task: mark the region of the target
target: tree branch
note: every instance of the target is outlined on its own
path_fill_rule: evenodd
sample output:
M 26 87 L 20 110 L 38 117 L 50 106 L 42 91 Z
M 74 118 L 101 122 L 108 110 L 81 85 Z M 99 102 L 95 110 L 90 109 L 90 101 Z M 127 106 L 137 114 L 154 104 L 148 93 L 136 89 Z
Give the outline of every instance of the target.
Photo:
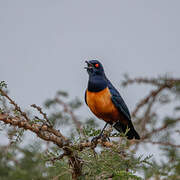
M 11 104 L 15 107 L 15 111 L 16 109 L 19 113 L 20 111 L 20 114 L 27 120 L 25 121 L 29 121 L 29 119 L 26 114 L 26 113 L 22 111 L 20 107 L 15 103 L 16 102 L 12 100 L 7 94 L 6 92 L 5 94 L 5 90 L 4 92 L 0 87 L 0 94 L 9 100 L 10 104 Z
M 50 128 L 45 125 L 42 126 L 38 124 L 33 123 L 33 124 L 17 117 L 10 116 L 7 114 L 0 114 L 0 121 L 2 121 L 6 124 L 8 124 L 22 128 L 26 130 L 29 130 L 37 135 L 37 136 L 46 141 L 50 141 L 57 145 L 58 147 L 62 148 L 67 140 L 60 132 L 52 128 Z
M 66 112 L 71 116 L 72 120 L 74 123 L 76 127 L 80 132 L 82 135 L 83 133 L 83 129 L 82 131 L 81 123 L 79 122 L 71 109 L 69 109 L 68 105 L 59 98 L 57 97 L 55 97 L 55 102 L 58 104 L 63 106 L 64 110 L 64 112 Z

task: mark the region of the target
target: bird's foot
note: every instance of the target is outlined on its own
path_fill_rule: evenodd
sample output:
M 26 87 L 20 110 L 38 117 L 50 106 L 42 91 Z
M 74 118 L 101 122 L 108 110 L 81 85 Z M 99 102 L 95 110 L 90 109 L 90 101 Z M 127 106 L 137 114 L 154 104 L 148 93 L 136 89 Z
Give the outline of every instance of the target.
M 105 137 L 104 140 L 105 141 L 109 141 L 110 143 L 110 138 L 109 137 Z
M 91 141 L 92 143 L 96 143 L 100 138 L 101 140 L 101 136 L 97 136 L 93 137 Z
M 96 136 L 92 138 L 91 142 L 94 143 L 95 143 L 100 139 L 105 142 L 105 141 L 109 141 L 110 143 L 110 138 L 104 134 L 101 135 L 97 136 Z
M 101 138 L 103 142 L 109 141 L 110 143 L 110 139 L 109 136 L 106 135 L 108 134 L 103 134 Z

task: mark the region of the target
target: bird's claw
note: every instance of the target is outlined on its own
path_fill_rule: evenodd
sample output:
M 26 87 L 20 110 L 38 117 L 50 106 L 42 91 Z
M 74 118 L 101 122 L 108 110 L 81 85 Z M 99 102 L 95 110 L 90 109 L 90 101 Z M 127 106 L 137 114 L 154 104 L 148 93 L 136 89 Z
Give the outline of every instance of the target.
M 108 137 L 105 138 L 110 142 L 110 138 Z
M 103 142 L 109 141 L 110 143 L 110 138 L 106 135 L 104 135 L 101 137 Z
M 96 143 L 99 139 L 102 139 L 102 141 L 105 141 L 103 142 L 108 141 L 110 142 L 110 138 L 108 136 L 102 135 L 101 136 L 97 136 L 93 137 L 91 141 L 92 143 Z
M 94 137 L 93 137 L 91 141 L 92 143 L 96 143 L 98 140 L 99 138 L 100 140 L 101 136 L 96 136 Z

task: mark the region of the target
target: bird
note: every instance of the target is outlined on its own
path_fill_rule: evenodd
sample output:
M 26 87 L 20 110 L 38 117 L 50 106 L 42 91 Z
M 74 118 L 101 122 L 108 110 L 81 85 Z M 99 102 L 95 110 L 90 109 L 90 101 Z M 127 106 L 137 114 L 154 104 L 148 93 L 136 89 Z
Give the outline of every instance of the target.
M 85 101 L 87 105 L 95 116 L 102 120 L 104 120 L 106 123 L 100 134 L 96 137 L 95 137 L 91 140 L 96 140 L 102 137 L 104 131 L 108 124 L 109 124 L 114 127 L 117 131 L 125 133 L 126 131 L 126 137 L 130 140 L 135 138 L 135 139 L 139 140 L 140 138 L 139 134 L 138 134 L 133 125 L 131 120 L 131 116 L 127 106 L 124 101 L 117 89 L 113 86 L 109 79 L 106 77 L 104 69 L 102 64 L 97 60 L 90 60 L 85 62 L 88 66 L 84 67 L 87 71 L 89 78 L 87 88 L 85 92 Z

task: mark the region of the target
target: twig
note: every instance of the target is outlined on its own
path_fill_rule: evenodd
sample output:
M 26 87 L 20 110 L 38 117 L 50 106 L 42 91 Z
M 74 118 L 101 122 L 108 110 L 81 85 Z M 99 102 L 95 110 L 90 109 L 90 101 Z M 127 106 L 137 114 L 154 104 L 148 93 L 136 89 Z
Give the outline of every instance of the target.
M 153 105 L 155 101 L 157 96 L 154 96 L 151 101 L 150 101 L 146 110 L 144 114 L 144 117 L 142 121 L 142 130 L 144 130 L 145 132 L 146 128 L 146 124 L 150 121 L 150 113 Z
M 142 141 L 150 137 L 154 134 L 161 131 L 165 130 L 168 126 L 170 124 L 167 123 L 162 126 L 156 129 L 155 129 L 148 133 L 144 136 L 142 137 L 140 141 Z M 178 118 L 174 120 L 174 123 L 178 122 L 179 120 L 180 122 L 180 118 Z
M 152 79 L 146 78 L 136 78 L 132 79 L 128 77 L 125 77 L 125 79 L 122 83 L 123 86 L 125 86 L 136 83 L 141 84 L 148 84 L 156 86 L 158 86 L 158 87 L 163 85 L 166 84 L 171 84 L 180 83 L 180 79 L 176 78 L 162 78 L 164 77 L 156 78 L 150 78 Z
M 63 149 L 66 155 L 68 156 L 70 164 L 73 170 L 72 174 L 72 178 L 76 180 L 78 176 L 80 176 L 82 168 L 82 163 L 78 158 L 77 154 L 74 153 L 72 148 L 71 146 L 65 137 L 58 131 L 52 128 L 45 126 L 46 125 L 42 126 L 37 124 L 31 124 L 28 122 L 20 119 L 20 117 L 13 117 L 6 114 L 0 114 L 0 121 L 2 121 L 6 124 L 9 124 L 17 127 L 22 128 L 26 130 L 30 130 L 30 131 L 35 133 L 37 136 L 46 141 L 48 141 L 52 142 L 58 146 L 58 147 Z
M 125 86 L 135 83 L 142 84 L 140 83 L 147 84 L 151 84 L 157 86 L 161 86 L 161 83 L 158 82 L 157 79 L 151 78 L 153 79 L 143 78 L 133 78 L 135 79 L 126 78 L 122 83 L 123 86 Z
M 67 112 L 71 117 L 76 127 L 80 132 L 82 134 L 83 134 L 83 130 L 82 129 L 81 124 L 77 119 L 73 112 L 72 111 L 65 102 L 64 102 L 57 97 L 55 97 L 56 104 L 57 102 L 58 104 L 63 106 L 64 110 L 64 112 Z
M 170 88 L 173 86 L 167 85 L 166 84 L 162 86 L 157 89 L 150 92 L 150 94 L 140 101 L 140 104 L 139 102 L 135 109 L 132 113 L 132 117 L 135 117 L 140 108 L 144 106 L 144 105 L 148 103 L 151 98 L 156 98 L 156 97 L 160 92 L 166 88 Z
M 39 113 L 43 115 L 44 119 L 47 121 L 50 126 L 51 127 L 52 127 L 52 123 L 50 121 L 47 117 L 46 113 L 43 112 L 41 107 L 36 105 L 37 104 L 33 104 L 30 106 L 38 110 Z
M 61 148 L 62 148 L 64 144 L 67 139 L 59 132 L 57 130 L 45 127 L 45 128 L 40 125 L 36 124 L 30 124 L 29 122 L 22 120 L 18 117 L 13 117 L 6 114 L 0 114 L 0 121 L 2 121 L 6 124 L 8 124 L 22 128 L 26 130 L 30 130 L 30 131 L 35 133 L 36 135 L 42 139 L 47 140 L 45 141 L 50 141 L 57 145 Z
M 14 102 L 16 101 L 14 101 L 1 89 L 0 88 L 0 92 L 2 96 L 6 97 L 9 101 L 15 108 L 15 111 L 16 109 L 19 113 L 20 111 L 20 114 L 27 120 L 25 121 L 29 121 L 29 119 L 26 114 L 26 113 L 22 111 L 20 107 Z
M 52 158 L 46 161 L 50 161 L 54 163 L 55 161 L 60 160 L 65 156 L 67 155 L 64 153 L 63 153 L 57 157 Z
M 94 149 L 97 145 L 97 144 L 101 144 L 102 146 L 109 147 L 115 147 L 115 144 L 109 142 L 105 142 L 99 139 L 96 145 L 94 146 L 94 143 L 89 142 L 81 143 L 77 145 L 69 144 L 68 140 L 58 131 L 45 125 L 42 126 L 38 124 L 32 124 L 19 117 L 16 117 L 10 116 L 7 114 L 0 114 L 0 121 L 2 121 L 6 124 L 10 124 L 10 125 L 25 129 L 25 130 L 29 130 L 37 135 L 37 136 L 46 141 L 52 142 L 58 146 L 58 147 L 63 149 L 64 150 L 64 154 L 58 158 L 61 158 L 66 155 L 69 159 L 69 163 L 73 170 L 72 174 L 72 178 L 75 179 L 76 179 L 81 175 L 82 171 L 82 161 L 78 156 L 76 152 L 76 150 L 82 150 L 89 147 L 91 148 L 94 147 Z

